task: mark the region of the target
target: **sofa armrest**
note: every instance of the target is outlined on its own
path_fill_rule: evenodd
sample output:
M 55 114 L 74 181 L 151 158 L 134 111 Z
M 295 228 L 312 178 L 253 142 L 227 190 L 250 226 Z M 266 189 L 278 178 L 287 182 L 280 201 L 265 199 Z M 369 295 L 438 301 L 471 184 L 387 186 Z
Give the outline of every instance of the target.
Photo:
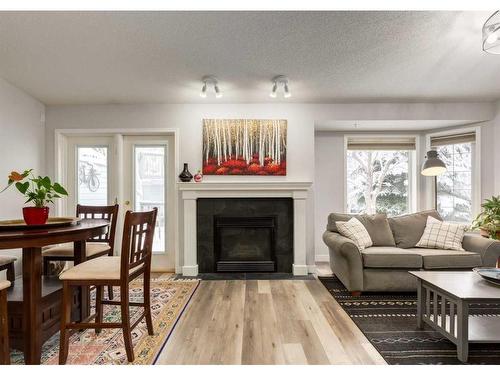
M 497 261 L 500 256 L 500 241 L 487 238 L 481 236 L 477 234 L 470 233 L 466 233 L 463 239 L 462 246 L 464 250 L 477 253 L 481 255 L 483 266 L 490 267 L 494 267 L 497 263 Z
M 355 243 L 350 239 L 336 232 L 326 231 L 323 235 L 323 239 L 325 243 L 329 248 L 338 250 L 343 256 L 348 257 L 360 257 L 360 253 L 359 249 Z
M 342 282 L 349 291 L 359 291 L 363 290 L 363 266 L 361 253 L 356 244 L 351 240 L 335 232 L 327 231 L 323 234 L 323 239 L 325 243 L 329 248 L 330 256 L 330 265 L 333 272 Z

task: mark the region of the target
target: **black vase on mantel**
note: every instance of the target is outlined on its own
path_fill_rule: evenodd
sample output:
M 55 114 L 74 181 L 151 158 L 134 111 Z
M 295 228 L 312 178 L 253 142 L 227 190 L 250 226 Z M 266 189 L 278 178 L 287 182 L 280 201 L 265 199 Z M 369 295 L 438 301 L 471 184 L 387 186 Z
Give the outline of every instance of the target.
M 189 182 L 193 179 L 193 175 L 189 172 L 188 167 L 188 163 L 184 163 L 184 167 L 182 172 L 180 173 L 179 178 L 182 182 Z

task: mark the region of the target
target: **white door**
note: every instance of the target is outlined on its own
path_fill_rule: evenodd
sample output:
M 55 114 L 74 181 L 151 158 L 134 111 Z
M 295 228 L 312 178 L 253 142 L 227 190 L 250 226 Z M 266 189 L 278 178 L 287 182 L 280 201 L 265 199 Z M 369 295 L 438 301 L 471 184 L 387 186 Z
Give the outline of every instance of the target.
M 175 265 L 174 248 L 175 244 L 174 233 L 175 226 L 174 219 L 175 186 L 174 145 L 174 136 L 124 136 L 123 141 L 123 207 L 122 214 L 128 210 L 139 211 L 151 210 L 154 206 L 158 208 L 157 224 L 155 229 L 152 266 L 152 271 L 174 271 Z
M 173 272 L 175 268 L 175 153 L 173 136 L 124 136 L 117 134 L 108 136 L 67 136 L 67 157 L 65 161 L 65 181 L 69 195 L 62 207 L 62 211 L 65 215 L 74 216 L 77 204 L 88 205 L 104 205 L 119 204 L 119 215 L 115 239 L 115 254 L 120 255 L 123 220 L 126 210 L 145 211 L 158 207 L 158 213 L 153 246 L 152 270 L 158 272 Z

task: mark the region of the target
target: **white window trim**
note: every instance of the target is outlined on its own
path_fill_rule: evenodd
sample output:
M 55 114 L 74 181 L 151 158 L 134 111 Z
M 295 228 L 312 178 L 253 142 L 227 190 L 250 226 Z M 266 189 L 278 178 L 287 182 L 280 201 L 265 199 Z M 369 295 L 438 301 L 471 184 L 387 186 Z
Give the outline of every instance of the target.
M 475 126 L 473 127 L 469 127 L 443 131 L 426 133 L 426 151 L 430 150 L 431 137 L 440 136 L 446 136 L 464 133 L 467 132 L 475 132 L 475 142 L 474 151 L 472 155 L 472 163 L 473 169 L 471 174 L 472 178 L 471 184 L 472 190 L 472 210 L 471 215 L 473 218 L 480 212 L 481 204 L 481 126 Z M 426 197 L 428 208 L 438 208 L 434 206 L 435 187 L 431 177 L 426 182 Z
M 421 178 L 418 167 L 417 162 L 420 158 L 420 134 L 394 133 L 389 134 L 371 133 L 346 133 L 344 136 L 344 153 L 343 151 L 344 165 L 343 179 L 344 189 L 343 200 L 344 212 L 348 212 L 347 181 L 347 161 L 348 139 L 357 138 L 376 137 L 385 138 L 397 138 L 406 137 L 415 139 L 415 152 L 410 153 L 408 164 L 408 194 L 410 198 L 409 201 L 409 213 L 416 212 L 420 205 L 420 198 L 417 187 L 420 186 L 420 178 Z

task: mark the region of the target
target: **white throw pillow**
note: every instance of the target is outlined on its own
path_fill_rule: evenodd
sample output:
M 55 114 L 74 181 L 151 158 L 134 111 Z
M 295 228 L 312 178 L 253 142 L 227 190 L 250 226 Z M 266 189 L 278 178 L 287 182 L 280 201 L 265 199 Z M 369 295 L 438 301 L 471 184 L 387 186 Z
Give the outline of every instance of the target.
M 465 232 L 468 228 L 467 225 L 447 222 L 443 222 L 432 217 L 428 216 L 424 232 L 416 247 L 426 248 L 441 249 L 464 251 L 462 247 L 462 242 Z
M 336 224 L 338 232 L 344 236 L 352 240 L 357 246 L 361 251 L 367 247 L 371 247 L 373 243 L 370 236 L 368 232 L 364 226 L 357 218 L 353 217 L 349 221 L 345 222 L 341 221 L 337 221 Z

